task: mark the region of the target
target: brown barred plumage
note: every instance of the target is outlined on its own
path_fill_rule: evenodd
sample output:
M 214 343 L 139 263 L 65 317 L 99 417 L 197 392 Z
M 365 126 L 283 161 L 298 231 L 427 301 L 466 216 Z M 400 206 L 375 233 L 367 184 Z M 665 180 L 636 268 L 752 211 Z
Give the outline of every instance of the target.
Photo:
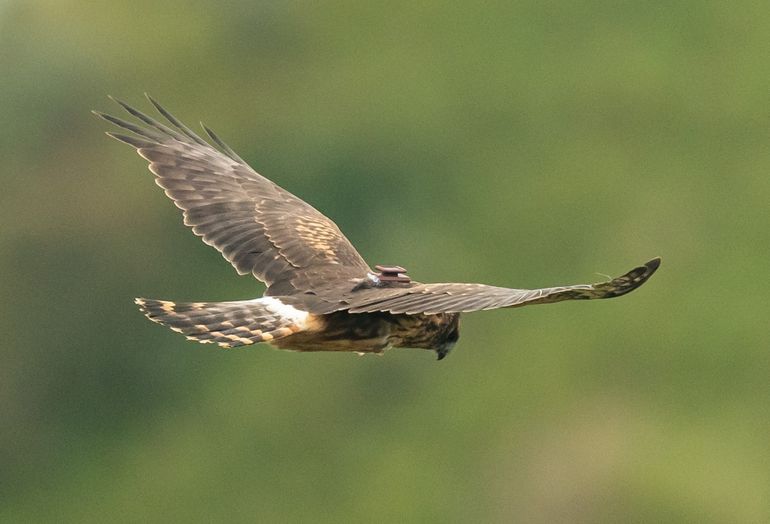
M 335 224 L 311 206 L 257 173 L 213 132 L 202 126 L 217 148 L 206 142 L 148 96 L 167 124 L 162 123 L 123 102 L 114 100 L 141 123 L 137 124 L 99 112 L 97 115 L 135 135 L 108 132 L 110 136 L 130 145 L 149 162 L 149 168 L 168 197 L 183 211 L 184 221 L 207 244 L 216 248 L 242 275 L 250 273 L 268 286 L 263 298 L 248 301 L 179 303 L 146 299 L 135 300 L 147 317 L 197 341 L 231 347 L 267 342 L 281 348 L 303 351 L 350 351 L 376 354 L 391 346 L 434 349 L 441 360 L 458 339 L 459 313 L 572 300 L 613 298 L 628 293 L 646 282 L 659 267 L 658 257 L 620 277 L 602 283 L 543 288 L 530 290 L 461 283 L 427 284 L 411 281 L 402 268 L 377 266 L 382 273 L 373 272 Z

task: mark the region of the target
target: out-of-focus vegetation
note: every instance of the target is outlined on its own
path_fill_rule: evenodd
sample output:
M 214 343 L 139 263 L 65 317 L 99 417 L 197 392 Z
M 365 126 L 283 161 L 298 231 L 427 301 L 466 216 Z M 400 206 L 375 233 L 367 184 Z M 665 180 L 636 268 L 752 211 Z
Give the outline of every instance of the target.
M 770 519 L 770 379 L 768 251 L 770 239 L 770 10 L 761 2 L 380 2 L 82 2 L 0 2 L 0 236 L 0 522 L 378 521 L 425 522 L 766 522 Z M 178 212 L 154 184 L 143 160 L 101 133 L 109 127 L 89 114 L 90 108 L 118 111 L 104 96 L 111 93 L 146 108 L 141 92 L 150 92 L 190 125 L 202 118 L 263 174 L 306 199 L 335 220 L 371 263 L 402 264 L 418 280 L 466 280 L 522 287 L 601 280 L 661 254 L 663 268 L 644 288 L 622 299 L 466 315 L 458 348 L 440 364 L 429 351 L 393 350 L 381 358 L 280 352 L 266 346 L 228 352 L 193 343 L 144 319 L 131 302 L 134 296 L 190 300 L 240 299 L 258 295 L 262 285 L 242 276 L 182 226 Z

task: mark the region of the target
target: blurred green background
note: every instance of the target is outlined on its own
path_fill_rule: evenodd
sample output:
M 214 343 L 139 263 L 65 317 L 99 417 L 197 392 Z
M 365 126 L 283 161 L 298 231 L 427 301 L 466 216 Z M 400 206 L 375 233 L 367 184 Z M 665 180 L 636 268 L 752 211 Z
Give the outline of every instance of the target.
M 763 2 L 384 2 L 49 2 L 0 1 L 0 220 L 0 522 L 766 522 L 770 520 L 770 379 L 768 254 L 770 243 L 770 9 Z M 110 127 L 88 113 L 92 108 L 119 114 L 108 93 L 149 110 L 141 93 L 149 91 L 188 125 L 203 119 L 262 173 L 333 217 L 370 263 L 402 264 L 421 281 L 473 281 L 527 288 L 602 280 L 660 254 L 663 268 L 644 288 L 622 299 L 465 315 L 459 346 L 441 363 L 428 351 L 391 350 L 383 358 L 280 352 L 266 346 L 227 352 L 196 344 L 145 320 L 131 301 L 136 296 L 181 300 L 236 300 L 260 295 L 261 284 L 236 274 L 220 255 L 185 229 L 177 211 L 155 185 L 143 159 L 102 133 Z

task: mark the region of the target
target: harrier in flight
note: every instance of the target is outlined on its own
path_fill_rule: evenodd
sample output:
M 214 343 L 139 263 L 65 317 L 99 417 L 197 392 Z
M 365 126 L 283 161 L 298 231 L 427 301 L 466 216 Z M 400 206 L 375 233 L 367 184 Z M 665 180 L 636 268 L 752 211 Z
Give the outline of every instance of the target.
M 162 123 L 122 102 L 114 100 L 136 119 L 134 123 L 102 113 L 95 114 L 134 134 L 106 133 L 110 136 L 131 146 L 148 162 L 156 182 L 183 212 L 184 221 L 205 243 L 217 249 L 241 275 L 251 274 L 267 286 L 263 297 L 245 301 L 184 303 L 138 298 L 135 302 L 148 318 L 194 340 L 227 348 L 266 342 L 278 348 L 301 351 L 347 351 L 361 353 L 381 353 L 392 346 L 434 350 L 442 360 L 458 341 L 460 313 L 573 300 L 613 298 L 631 292 L 649 279 L 661 263 L 658 257 L 615 279 L 595 284 L 563 286 L 529 290 L 460 283 L 421 283 L 411 280 L 399 266 L 376 266 L 373 271 L 330 218 L 256 172 L 213 132 L 203 126 L 214 145 L 202 139 L 148 96 L 167 123 Z

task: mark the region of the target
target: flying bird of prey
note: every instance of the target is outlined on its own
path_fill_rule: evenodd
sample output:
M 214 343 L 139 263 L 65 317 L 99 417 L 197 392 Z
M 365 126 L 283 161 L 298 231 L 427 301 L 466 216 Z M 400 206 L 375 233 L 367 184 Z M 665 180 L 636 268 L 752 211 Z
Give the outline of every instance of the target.
M 201 138 L 148 96 L 148 98 L 165 120 L 165 124 L 114 98 L 135 119 L 134 123 L 99 112 L 94 113 L 133 134 L 107 132 L 109 136 L 134 147 L 147 161 L 157 183 L 183 212 L 184 223 L 207 244 L 215 247 L 242 275 L 251 274 L 267 286 L 263 297 L 245 301 L 184 303 L 137 298 L 138 307 L 151 320 L 202 343 L 216 343 L 225 349 L 265 342 L 282 349 L 302 351 L 347 351 L 361 353 L 381 353 L 392 346 L 434 350 L 442 360 L 458 341 L 460 313 L 573 300 L 610 298 L 623 295 L 642 285 L 659 267 L 658 257 L 617 278 L 602 283 L 533 289 L 511 289 L 479 284 L 449 283 L 424 284 L 411 280 L 400 266 L 378 266 L 373 271 L 334 223 L 310 205 L 256 172 L 204 124 L 203 128 L 215 146 Z

